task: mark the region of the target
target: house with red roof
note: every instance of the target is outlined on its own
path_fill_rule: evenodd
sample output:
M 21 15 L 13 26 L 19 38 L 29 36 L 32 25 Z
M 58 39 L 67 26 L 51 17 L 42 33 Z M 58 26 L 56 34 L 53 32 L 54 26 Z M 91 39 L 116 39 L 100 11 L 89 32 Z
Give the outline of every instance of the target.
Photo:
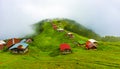
M 71 49 L 70 45 L 66 43 L 62 43 L 64 44 L 60 44 L 60 50 L 61 54 L 67 54 L 72 52 Z

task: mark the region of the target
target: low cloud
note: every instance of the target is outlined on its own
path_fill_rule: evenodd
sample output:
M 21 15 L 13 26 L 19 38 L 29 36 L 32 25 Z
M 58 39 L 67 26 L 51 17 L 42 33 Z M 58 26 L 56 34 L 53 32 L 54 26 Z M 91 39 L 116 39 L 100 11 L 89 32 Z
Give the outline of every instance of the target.
M 108 35 L 120 36 L 120 33 L 118 29 L 120 29 L 119 24 L 120 26 L 120 1 L 118 0 L 81 0 L 0 0 L 0 19 L 1 23 L 0 28 L 0 39 L 16 37 L 20 37 L 31 33 L 32 32 L 33 32 L 30 26 L 30 25 L 35 23 L 43 19 L 50 18 L 69 18 L 74 20 L 78 22 L 91 29 L 99 34 L 103 36 Z

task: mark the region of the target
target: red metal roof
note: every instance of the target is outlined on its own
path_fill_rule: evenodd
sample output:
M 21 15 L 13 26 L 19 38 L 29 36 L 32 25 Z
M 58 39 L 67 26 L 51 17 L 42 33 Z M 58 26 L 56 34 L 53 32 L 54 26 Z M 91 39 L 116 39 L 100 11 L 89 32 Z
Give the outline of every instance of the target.
M 71 49 L 69 44 L 63 43 L 65 44 L 60 44 L 60 51 L 63 51 L 67 49 Z
M 19 43 L 21 40 L 17 38 L 12 38 L 14 39 L 10 39 L 8 40 L 6 45 L 8 48 L 14 44 Z

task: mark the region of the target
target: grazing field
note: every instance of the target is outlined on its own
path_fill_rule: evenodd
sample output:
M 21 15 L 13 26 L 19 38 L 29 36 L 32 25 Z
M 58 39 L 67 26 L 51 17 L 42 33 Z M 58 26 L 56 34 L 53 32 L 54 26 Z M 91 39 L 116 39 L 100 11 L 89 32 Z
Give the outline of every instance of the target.
M 43 27 L 44 28 L 43 32 L 42 32 L 32 38 L 35 40 L 31 43 L 29 43 L 29 52 L 25 54 L 13 54 L 8 51 L 0 51 L 0 69 L 120 69 L 120 42 L 105 42 L 99 41 L 98 44 L 98 49 L 96 50 L 87 50 L 86 51 L 85 46 L 77 46 L 75 42 L 81 40 L 82 40 L 86 41 L 88 38 L 81 36 L 76 33 L 72 32 L 73 33 L 75 37 L 71 39 L 70 38 L 65 36 L 65 32 L 59 32 L 52 29 L 51 24 L 45 23 Z M 70 54 L 65 55 L 61 55 L 59 49 L 59 45 L 62 43 L 67 43 L 71 46 L 72 50 L 72 53 Z M 64 30 L 67 32 L 70 32 L 66 30 Z
M 72 54 L 64 55 L 57 55 L 53 57 L 52 58 L 49 54 L 52 52 L 43 52 L 36 48 L 32 47 L 31 47 L 29 52 L 23 55 L 13 54 L 12 54 L 8 52 L 0 52 L 0 69 L 80 69 L 78 68 L 87 69 L 120 69 L 120 48 L 117 44 L 115 45 L 108 45 L 107 43 L 104 45 L 99 45 L 98 50 L 86 50 L 83 48 L 75 47 L 77 48 L 71 48 L 73 49 L 73 53 Z

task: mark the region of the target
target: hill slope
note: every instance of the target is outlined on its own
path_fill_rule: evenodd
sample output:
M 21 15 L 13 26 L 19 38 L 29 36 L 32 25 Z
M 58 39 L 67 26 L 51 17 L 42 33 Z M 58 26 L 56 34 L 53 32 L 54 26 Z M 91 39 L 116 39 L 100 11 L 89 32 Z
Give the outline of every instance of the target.
M 29 44 L 29 52 L 23 55 L 19 55 L 9 53 L 11 52 L 6 52 L 0 51 L 0 69 L 119 69 L 120 67 L 120 47 L 120 42 L 99 42 L 98 50 L 85 50 L 85 48 L 83 47 L 79 47 L 74 44 L 75 41 L 82 40 L 86 41 L 89 38 L 87 37 L 82 36 L 76 32 L 65 29 L 66 32 L 71 32 L 73 33 L 75 37 L 72 39 L 69 38 L 65 36 L 65 32 L 58 32 L 54 30 L 53 29 L 51 23 L 47 21 L 42 21 L 42 23 L 35 24 L 37 25 L 36 31 L 37 29 L 37 34 L 32 37 L 34 40 L 33 42 Z M 69 43 L 72 48 L 73 52 L 72 54 L 64 55 L 60 55 L 58 50 L 59 46 L 62 43 Z M 63 23 L 61 27 L 66 27 L 68 23 L 62 22 Z M 52 21 L 52 22 L 58 25 L 59 25 L 59 22 L 56 20 Z M 72 25 L 68 26 L 71 27 L 71 26 Z
M 58 46 L 62 43 L 69 43 L 73 48 L 74 46 L 74 42 L 81 40 L 82 40 L 86 41 L 88 38 L 81 36 L 73 32 L 72 32 L 75 37 L 76 38 L 70 39 L 70 38 L 65 36 L 66 32 L 70 32 L 69 31 L 65 29 L 64 32 L 58 32 L 58 31 L 53 29 L 51 22 L 47 22 L 45 21 L 42 26 L 42 29 L 44 30 L 39 31 L 38 35 L 39 33 L 39 35 L 33 37 L 35 46 L 42 50 L 43 51 L 48 51 L 49 48 L 49 51 L 52 51 L 55 47 L 58 48 L 60 47 Z M 66 25 L 65 24 L 67 23 L 63 23 L 61 27 L 65 27 Z M 59 23 L 55 22 L 54 23 L 54 24 L 59 25 Z

